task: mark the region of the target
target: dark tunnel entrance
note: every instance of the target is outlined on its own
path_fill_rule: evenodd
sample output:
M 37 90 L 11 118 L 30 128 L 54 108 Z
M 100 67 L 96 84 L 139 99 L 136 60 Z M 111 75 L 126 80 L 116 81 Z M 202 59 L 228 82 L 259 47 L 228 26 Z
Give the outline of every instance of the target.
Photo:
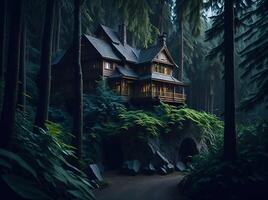
M 110 170 L 117 169 L 118 169 L 122 166 L 123 160 L 123 154 L 121 137 L 117 136 L 112 136 L 114 137 L 109 137 L 109 139 L 106 139 L 103 144 L 103 163 L 105 167 L 106 168 Z
M 197 148 L 197 146 L 194 140 L 190 138 L 187 138 L 183 140 L 180 146 L 179 155 L 180 160 L 185 163 L 186 163 L 191 161 L 191 157 L 194 155 L 198 154 L 199 152 Z

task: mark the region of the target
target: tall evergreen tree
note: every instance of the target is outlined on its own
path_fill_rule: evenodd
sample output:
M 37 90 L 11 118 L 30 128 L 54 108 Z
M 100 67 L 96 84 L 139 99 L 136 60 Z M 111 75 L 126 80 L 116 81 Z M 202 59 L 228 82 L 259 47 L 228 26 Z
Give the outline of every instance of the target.
M 25 10 L 26 9 L 22 9 L 23 14 L 22 15 L 22 27 L 20 39 L 20 56 L 19 73 L 18 92 L 18 100 L 17 105 L 18 103 L 18 107 L 21 111 L 25 111 L 26 101 L 25 97 L 26 91 L 26 77 L 25 62 L 26 44 L 26 23 L 25 14 Z M 22 7 L 24 8 L 24 6 Z
M 200 24 L 201 26 L 200 19 L 200 11 L 202 7 L 203 1 L 201 0 L 176 0 L 176 5 L 175 9 L 177 22 L 178 23 L 179 43 L 179 66 L 180 68 L 178 74 L 178 80 L 182 80 L 184 72 L 184 26 L 185 22 L 189 22 L 191 26 L 191 30 L 194 35 L 199 35 L 200 33 Z
M 0 7 L 0 81 L 2 81 L 4 76 L 4 57 L 5 41 L 6 24 L 6 0 L 4 0 L 0 3 L 2 4 Z
M 250 41 L 246 43 L 246 44 L 244 49 L 240 52 L 244 59 L 240 64 L 240 67 L 244 69 L 243 78 L 250 78 L 250 82 L 252 85 L 256 85 L 256 87 L 253 87 L 253 91 L 248 95 L 248 98 L 243 101 L 241 107 L 246 110 L 250 110 L 261 104 L 265 104 L 266 108 L 268 108 L 268 58 L 268 20 L 268 0 L 258 0 L 254 1 L 254 5 L 250 7 L 247 11 L 242 14 L 241 20 L 249 27 L 237 38 L 243 41 Z
M 73 131 L 73 135 L 75 136 L 74 140 L 74 144 L 76 148 L 76 155 L 78 159 L 81 159 L 82 144 L 83 126 L 83 80 L 82 76 L 81 59 L 81 1 L 79 0 L 74 0 L 74 32 L 73 36 L 74 56 L 74 68 L 75 84 L 74 82 L 75 88 L 75 95 L 74 112 L 73 119 L 74 117 Z
M 234 82 L 234 0 L 225 0 L 224 9 L 224 54 L 225 76 L 225 97 L 224 120 L 225 124 L 224 129 L 224 159 L 228 161 L 233 161 L 236 157 L 236 142 L 235 119 L 235 98 L 234 91 L 235 93 Z
M 19 70 L 19 59 L 20 45 L 21 23 L 21 16 L 22 0 L 12 0 L 11 2 L 12 4 L 10 16 L 11 17 L 10 26 L 9 43 L 8 54 L 7 67 L 5 81 L 3 104 L 0 121 L 0 132 L 1 134 L 0 147 L 6 148 L 9 147 L 13 133 L 14 133 L 15 121 L 16 106 L 17 100 L 17 86 Z
M 43 31 L 42 41 L 41 54 L 41 59 L 40 68 L 38 76 L 38 93 L 39 91 L 38 97 L 37 108 L 35 120 L 35 126 L 37 127 L 46 128 L 45 123 L 48 118 L 49 101 L 50 97 L 50 93 L 51 71 L 51 65 L 52 43 L 52 38 L 53 28 L 55 0 L 47 0 L 46 2 L 45 21 Z

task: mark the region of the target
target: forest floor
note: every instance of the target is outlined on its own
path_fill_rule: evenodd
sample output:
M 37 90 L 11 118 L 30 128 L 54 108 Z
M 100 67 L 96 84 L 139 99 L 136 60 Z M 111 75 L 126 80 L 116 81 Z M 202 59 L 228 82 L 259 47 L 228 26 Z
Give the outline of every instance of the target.
M 178 187 L 178 183 L 181 181 L 184 176 L 182 173 L 177 172 L 167 175 L 163 176 L 159 175 L 145 176 L 147 175 L 127 176 L 123 175 L 113 172 L 109 172 L 103 175 L 106 182 L 108 182 L 109 186 L 105 188 L 100 190 L 96 190 L 94 193 L 97 200 L 190 200 L 179 193 Z

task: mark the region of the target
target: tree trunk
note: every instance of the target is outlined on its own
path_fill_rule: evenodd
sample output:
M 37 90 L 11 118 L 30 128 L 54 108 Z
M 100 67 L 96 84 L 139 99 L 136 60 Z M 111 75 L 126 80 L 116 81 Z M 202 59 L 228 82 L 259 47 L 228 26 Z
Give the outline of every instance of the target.
M 60 47 L 60 41 L 61 25 L 61 6 L 58 0 L 57 3 L 57 10 L 56 8 L 57 20 L 56 34 L 55 49 L 56 54 L 59 51 Z
M 73 135 L 75 136 L 74 140 L 74 144 L 76 148 L 76 152 L 75 152 L 78 159 L 81 159 L 82 140 L 83 128 L 83 97 L 82 99 L 83 92 L 83 88 L 81 62 L 81 9 L 80 0 L 74 0 L 74 33 L 73 37 L 74 53 L 74 63 L 75 87 L 75 95 L 74 114 Z
M 35 121 L 35 125 L 36 127 L 40 127 L 45 129 L 45 123 L 48 118 L 49 101 L 50 97 L 50 93 L 51 71 L 51 61 L 52 41 L 52 37 L 54 16 L 54 12 L 55 0 L 47 0 L 45 15 L 45 22 L 44 26 L 42 39 L 41 56 L 41 61 L 38 80 L 38 92 L 39 92 L 37 109 Z
M 179 67 L 180 69 L 178 75 L 179 75 L 178 79 L 181 81 L 183 81 L 184 61 L 183 54 L 184 56 L 184 36 L 183 31 L 184 33 L 183 26 L 183 18 L 180 22 L 179 31 L 180 48 L 179 49 Z M 184 87 L 182 87 L 182 94 L 184 94 Z
M 23 14 L 21 35 L 20 38 L 20 60 L 19 71 L 19 75 L 18 94 L 18 101 L 17 103 L 18 107 L 21 111 L 25 111 L 26 101 L 25 97 L 26 89 L 26 83 L 25 64 L 25 57 L 26 39 L 26 28 L 25 15 Z
M 9 39 L 8 57 L 7 64 L 7 68 L 5 80 L 6 80 L 5 84 L 4 93 L 3 106 L 1 114 L 0 127 L 1 138 L 0 143 L 0 147 L 4 148 L 8 148 L 10 145 L 11 139 L 14 132 L 15 122 L 15 118 L 17 98 L 17 87 L 19 68 L 19 58 L 20 44 L 21 22 L 21 17 L 22 11 L 21 13 L 22 1 L 20 0 L 12 0 L 11 15 L 10 14 L 11 19 Z
M 163 9 L 165 2 L 166 1 L 162 0 L 158 3 L 160 3 L 159 7 L 160 7 L 158 18 L 158 26 L 160 34 L 160 35 L 163 34 L 163 27 L 164 29 L 163 24 Z
M 2 5 L 0 7 L 0 49 L 1 47 L 0 52 L 0 81 L 2 81 L 4 77 L 4 63 L 5 41 L 6 22 L 6 0 L 3 0 L 2 3 Z M 1 86 L 2 88 L 2 85 Z
M 233 0 L 226 0 L 224 8 L 224 25 L 225 31 L 224 36 L 225 70 L 225 100 L 224 119 L 225 123 L 224 132 L 224 159 L 228 161 L 233 161 L 236 157 L 236 142 L 235 119 L 235 112 L 234 79 L 234 15 Z

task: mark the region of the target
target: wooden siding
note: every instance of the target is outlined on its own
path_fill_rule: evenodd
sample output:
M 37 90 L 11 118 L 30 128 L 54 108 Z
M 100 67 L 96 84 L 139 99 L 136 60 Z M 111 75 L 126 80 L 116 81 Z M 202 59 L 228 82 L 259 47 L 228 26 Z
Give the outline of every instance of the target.
M 102 62 L 102 74 L 104 77 L 108 77 L 111 76 L 115 69 L 117 65 L 117 63 L 110 61 L 105 60 L 103 61 Z M 112 69 L 106 69 L 105 66 L 105 62 L 109 62 L 112 66 Z

